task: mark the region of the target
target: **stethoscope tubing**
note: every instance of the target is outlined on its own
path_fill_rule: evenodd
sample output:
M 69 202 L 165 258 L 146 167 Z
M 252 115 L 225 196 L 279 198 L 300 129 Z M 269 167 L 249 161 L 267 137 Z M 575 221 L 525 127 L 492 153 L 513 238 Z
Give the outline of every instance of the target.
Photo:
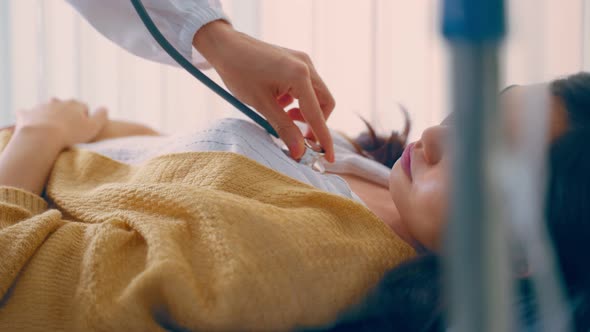
M 277 133 L 268 121 L 239 100 L 229 92 L 212 80 L 189 61 L 165 38 L 150 16 L 140 0 L 130 0 L 137 13 L 147 29 L 152 36 L 164 51 L 183 68 L 198 80 L 251 119 L 267 131 L 272 136 L 279 138 Z M 305 139 L 305 152 L 299 162 L 305 164 L 322 173 L 324 172 L 324 168 L 321 162 L 324 156 L 324 150 L 316 144 L 312 144 L 308 139 Z M 287 155 L 289 155 L 288 151 L 284 150 Z
M 256 123 L 265 129 L 268 133 L 277 138 L 279 138 L 277 133 L 268 121 L 239 100 L 225 89 L 212 80 L 189 61 L 173 46 L 170 43 L 163 35 L 152 19 L 140 0 L 130 0 L 140 18 L 154 39 L 167 54 L 183 68 L 193 76 L 218 95 L 247 116 Z

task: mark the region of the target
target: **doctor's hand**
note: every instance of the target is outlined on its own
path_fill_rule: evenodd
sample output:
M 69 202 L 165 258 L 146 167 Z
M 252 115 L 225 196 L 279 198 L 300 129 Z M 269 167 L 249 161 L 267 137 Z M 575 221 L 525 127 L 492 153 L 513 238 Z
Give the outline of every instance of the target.
M 307 123 L 311 131 L 306 134 L 307 137 L 315 137 L 324 149 L 327 161 L 334 162 L 334 150 L 332 138 L 326 122 L 335 106 L 335 102 L 330 92 L 316 71 L 310 59 L 306 54 L 265 43 L 237 31 L 224 21 L 215 21 L 201 28 L 194 37 L 193 44 L 197 49 L 217 71 L 226 85 L 237 98 L 259 111 L 270 123 L 289 148 L 292 158 L 299 159 L 305 151 L 302 133 L 293 121 L 299 120 Z M 299 101 L 300 108 L 290 109 L 288 114 L 284 109 L 295 100 Z

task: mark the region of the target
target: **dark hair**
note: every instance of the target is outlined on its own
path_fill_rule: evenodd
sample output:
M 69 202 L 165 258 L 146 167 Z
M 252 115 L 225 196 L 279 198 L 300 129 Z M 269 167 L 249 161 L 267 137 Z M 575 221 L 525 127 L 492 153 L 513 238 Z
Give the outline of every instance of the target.
M 441 268 L 439 259 L 433 255 L 424 255 L 402 264 L 385 274 L 377 286 L 368 293 L 363 302 L 346 312 L 331 326 L 318 329 L 304 330 L 308 332 L 318 332 L 322 331 L 339 332 L 406 331 L 429 332 L 443 331 L 443 311 L 444 307 L 440 299 L 440 292 L 442 287 L 439 272 Z
M 571 306 L 576 330 L 583 331 L 590 331 L 590 267 L 587 263 L 585 249 L 590 237 L 590 155 L 587 147 L 590 142 L 590 73 L 580 73 L 552 82 L 551 87 L 552 94 L 560 98 L 566 108 L 568 117 L 568 130 L 552 143 L 549 154 L 550 175 L 548 179 L 548 190 L 546 198 L 546 217 L 549 236 L 553 242 Z
M 582 72 L 577 74 L 573 75 L 553 81 L 550 86 L 551 93 L 555 96 L 560 98 L 564 105 L 568 114 L 569 122 L 569 129 L 574 130 L 578 128 L 590 126 L 590 73 Z
M 359 154 L 376 161 L 392 169 L 394 164 L 401 156 L 406 146 L 409 133 L 411 129 L 411 124 L 408 112 L 402 105 L 398 105 L 404 117 L 404 126 L 401 132 L 393 130 L 389 136 L 385 136 L 377 134 L 373 127 L 363 117 L 358 115 L 365 125 L 368 131 L 363 132 L 354 140 L 349 138 L 344 134 L 342 134 L 355 148 Z
M 560 100 L 566 108 L 569 122 L 566 132 L 551 143 L 548 155 L 549 163 L 545 213 L 547 228 L 555 249 L 566 290 L 575 331 L 590 331 L 590 266 L 586 258 L 585 249 L 590 238 L 590 173 L 590 155 L 588 147 L 590 143 L 590 73 L 580 73 L 551 82 L 551 93 Z M 422 331 L 429 332 L 445 330 L 444 318 L 445 308 L 442 291 L 440 259 L 430 253 L 402 264 L 386 274 L 378 285 L 370 291 L 362 302 L 343 314 L 335 324 L 320 331 Z M 539 325 L 534 288 L 529 277 L 516 280 L 519 300 L 513 306 L 521 322 L 534 331 Z

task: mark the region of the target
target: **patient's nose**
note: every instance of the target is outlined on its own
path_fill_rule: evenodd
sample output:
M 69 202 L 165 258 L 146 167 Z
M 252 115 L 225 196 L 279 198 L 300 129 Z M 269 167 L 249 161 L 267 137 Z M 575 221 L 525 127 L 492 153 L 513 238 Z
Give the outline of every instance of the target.
M 427 163 L 433 165 L 437 164 L 442 158 L 445 152 L 445 147 L 447 146 L 448 130 L 449 132 L 448 126 L 442 125 L 434 126 L 427 129 L 423 132 L 421 139 L 424 153 L 424 157 Z

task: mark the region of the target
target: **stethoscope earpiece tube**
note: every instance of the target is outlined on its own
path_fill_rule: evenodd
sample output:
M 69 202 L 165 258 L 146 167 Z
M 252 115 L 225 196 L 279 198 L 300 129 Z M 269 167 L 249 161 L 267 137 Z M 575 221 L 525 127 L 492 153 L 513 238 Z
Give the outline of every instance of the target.
M 212 80 L 198 69 L 189 61 L 165 38 L 152 19 L 140 0 L 130 0 L 138 15 L 151 35 L 165 52 L 184 69 L 210 89 L 243 113 L 273 136 L 279 138 L 278 134 L 270 124 L 270 123 Z M 323 149 L 314 142 L 305 138 L 305 151 L 304 155 L 299 162 L 305 164 L 322 173 L 324 172 L 324 168 L 321 162 L 325 154 Z
M 183 68 L 206 86 L 266 130 L 270 134 L 278 138 L 280 138 L 272 126 L 266 120 L 208 77 L 197 68 L 181 54 L 169 42 L 163 35 L 154 22 L 140 0 L 130 0 L 137 13 L 151 35 L 167 54 Z

